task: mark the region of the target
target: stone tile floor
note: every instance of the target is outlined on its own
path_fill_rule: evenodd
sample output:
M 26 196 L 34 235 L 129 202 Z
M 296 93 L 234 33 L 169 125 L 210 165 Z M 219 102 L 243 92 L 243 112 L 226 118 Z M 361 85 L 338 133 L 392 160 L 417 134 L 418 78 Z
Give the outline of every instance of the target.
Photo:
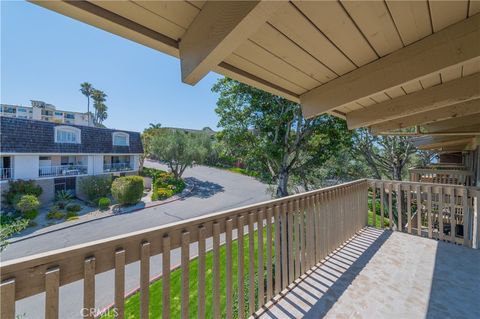
M 305 275 L 287 290 L 275 297 L 275 303 L 270 303 L 256 313 L 256 317 L 263 318 L 389 318 L 480 318 L 480 250 L 473 249 L 408 234 L 370 228 L 365 229 L 334 252 Z

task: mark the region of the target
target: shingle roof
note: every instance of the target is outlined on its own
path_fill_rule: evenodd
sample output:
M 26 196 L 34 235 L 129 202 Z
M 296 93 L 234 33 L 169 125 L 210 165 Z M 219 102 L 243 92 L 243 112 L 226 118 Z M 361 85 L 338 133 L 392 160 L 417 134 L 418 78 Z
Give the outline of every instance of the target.
M 26 119 L 14 118 L 0 116 L 1 120 L 0 125 L 0 149 L 2 153 L 106 153 L 139 154 L 143 153 L 143 148 L 140 133 L 127 131 L 83 126 Z M 81 144 L 59 143 L 55 143 L 54 138 L 54 126 L 66 126 L 76 127 L 81 130 Z M 112 137 L 112 132 L 123 132 L 129 134 L 129 146 L 113 146 Z

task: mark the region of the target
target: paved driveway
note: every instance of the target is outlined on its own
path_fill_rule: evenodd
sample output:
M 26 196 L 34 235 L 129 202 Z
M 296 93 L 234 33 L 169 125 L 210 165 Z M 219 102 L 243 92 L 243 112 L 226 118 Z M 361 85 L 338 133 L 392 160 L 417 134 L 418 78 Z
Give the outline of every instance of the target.
M 223 210 L 246 205 L 266 200 L 271 198 L 266 185 L 259 182 L 253 178 L 219 169 L 201 166 L 196 166 L 185 171 L 184 177 L 194 179 L 197 185 L 196 190 L 187 198 L 167 204 L 142 210 L 134 213 L 115 216 L 80 225 L 11 244 L 1 255 L 2 261 L 38 253 L 139 230 Z M 63 287 L 60 289 L 61 318 L 75 318 L 80 317 L 79 309 L 82 307 L 83 283 L 79 281 Z M 97 276 L 96 289 L 96 307 L 101 308 L 113 301 L 113 271 L 108 271 Z M 44 295 L 40 294 L 24 300 L 17 302 L 17 314 L 25 314 L 25 318 L 35 318 L 44 311 Z M 126 268 L 126 291 L 138 287 L 138 263 L 133 263 Z M 161 273 L 159 256 L 151 258 L 151 277 Z M 172 251 L 172 265 L 178 264 L 180 260 L 178 252 Z M 145 166 L 149 167 L 166 168 L 155 162 L 146 162 Z M 192 247 L 192 256 L 197 248 Z

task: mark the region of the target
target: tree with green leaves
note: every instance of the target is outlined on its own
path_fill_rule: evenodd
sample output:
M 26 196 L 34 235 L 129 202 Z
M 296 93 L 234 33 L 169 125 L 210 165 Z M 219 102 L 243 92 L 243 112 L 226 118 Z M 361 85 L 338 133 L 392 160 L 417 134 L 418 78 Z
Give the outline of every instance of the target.
M 413 164 L 418 151 L 410 141 L 410 137 L 406 136 L 385 136 L 381 135 L 375 136 L 370 133 L 367 129 L 357 129 L 353 137 L 353 145 L 355 153 L 363 158 L 372 170 L 373 177 L 377 179 L 384 177 L 391 180 L 401 180 L 406 174 L 406 168 L 408 164 Z
M 219 94 L 216 112 L 220 118 L 219 125 L 223 130 L 217 134 L 219 138 L 225 143 L 231 155 L 237 158 L 247 165 L 250 170 L 257 171 L 265 181 L 271 184 L 276 184 L 276 197 L 287 196 L 292 188 L 291 181 L 297 178 L 307 181 L 305 174 L 320 167 L 331 158 L 337 155 L 344 145 L 348 145 L 352 139 L 344 121 L 328 115 L 307 119 L 302 116 L 300 105 L 274 95 L 227 78 L 217 81 L 212 90 Z
M 203 162 L 207 155 L 208 151 L 206 145 L 209 139 L 205 134 L 188 134 L 181 130 L 169 129 L 160 129 L 154 135 L 150 137 L 148 151 L 153 157 L 166 163 L 176 179 L 181 177 L 187 167 L 191 167 L 195 164 L 199 164 Z
M 91 115 L 89 107 L 90 107 L 90 99 L 92 95 L 94 89 L 92 85 L 93 84 L 91 84 L 87 82 L 84 82 L 79 85 L 81 86 L 80 90 L 83 95 L 87 97 L 87 107 L 88 121 L 90 124 L 90 115 Z

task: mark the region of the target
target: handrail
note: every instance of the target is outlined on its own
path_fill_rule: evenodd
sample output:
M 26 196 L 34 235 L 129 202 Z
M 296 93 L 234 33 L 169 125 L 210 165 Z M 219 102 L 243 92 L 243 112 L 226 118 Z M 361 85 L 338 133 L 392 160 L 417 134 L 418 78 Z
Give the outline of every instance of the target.
M 410 179 L 412 181 L 416 181 L 423 182 L 430 181 L 439 183 L 464 185 L 468 186 L 472 185 L 473 178 L 474 176 L 474 172 L 467 169 L 459 169 L 459 167 L 449 167 L 437 166 L 439 167 L 421 168 L 413 168 L 409 169 Z
M 76 165 L 67 165 L 51 166 L 47 166 L 39 167 L 39 177 L 65 176 L 71 176 L 82 175 L 87 174 L 88 170 L 88 166 L 86 165 L 78 165 L 74 164 Z
M 132 165 L 128 162 L 126 163 L 120 163 L 104 164 L 104 168 L 103 166 L 105 172 L 116 171 L 120 171 L 133 170 L 133 169 Z
M 480 218 L 473 217 L 480 214 L 479 200 L 480 196 L 480 188 L 471 186 L 432 183 L 376 180 L 370 179 L 368 181 L 372 203 L 371 211 L 377 211 L 378 206 L 380 213 L 380 227 L 385 228 L 384 219 L 388 219 L 390 228 L 399 231 L 434 238 L 477 248 L 477 240 Z M 375 219 L 371 220 L 375 223 Z
M 3 180 L 7 180 L 13 178 L 13 168 L 0 168 L 0 179 Z
M 114 269 L 121 272 L 127 264 L 140 260 L 141 295 L 147 294 L 146 298 L 141 298 L 142 316 L 148 309 L 148 266 L 151 256 L 162 254 L 169 256 L 171 250 L 181 247 L 183 264 L 189 260 L 189 244 L 198 242 L 199 247 L 204 247 L 205 238 L 214 237 L 214 251 L 218 250 L 219 236 L 224 233 L 230 239 L 235 228 L 240 231 L 248 225 L 249 249 L 253 249 L 254 228 L 263 235 L 262 229 L 267 228 L 267 256 L 272 256 L 273 251 L 277 252 L 275 259 L 275 287 L 273 287 L 272 272 L 267 271 L 267 287 L 260 286 L 258 304 L 262 305 L 273 296 L 273 292 L 278 293 L 314 265 L 365 226 L 367 221 L 367 180 L 359 180 L 352 182 L 216 213 L 143 230 L 8 261 L 0 263 L 0 269 L 3 288 L 2 299 L 2 318 L 11 316 L 14 301 L 46 291 L 46 305 L 51 313 L 58 313 L 58 301 L 55 296 L 60 286 L 82 279 L 93 283 L 93 287 L 84 290 L 85 300 L 90 302 L 96 274 Z M 120 291 L 122 285 L 115 285 L 116 307 L 122 312 L 124 291 Z M 263 246 L 258 252 L 267 264 L 266 269 L 272 269 L 272 258 L 263 258 Z M 250 267 L 250 274 L 254 274 L 253 263 L 244 264 L 239 255 L 240 267 Z M 188 290 L 188 277 L 182 277 L 182 286 Z M 199 249 L 199 263 L 206 252 Z M 259 267 L 258 273 L 263 275 L 265 268 Z M 257 310 L 250 307 L 248 311 L 251 315 Z M 226 307 L 231 310 L 233 306 L 230 300 Z M 182 305 L 189 302 L 182 297 Z M 227 251 L 232 242 L 227 240 Z M 169 276 L 169 272 L 165 271 L 163 276 Z M 188 311 L 188 306 L 184 306 L 184 311 Z M 198 286 L 199 291 L 206 288 Z M 227 277 L 227 286 L 231 284 Z M 183 296 L 189 296 L 184 290 Z M 249 277 L 251 284 L 254 277 Z M 219 291 L 213 296 L 220 296 Z M 169 294 L 168 290 L 163 294 Z

